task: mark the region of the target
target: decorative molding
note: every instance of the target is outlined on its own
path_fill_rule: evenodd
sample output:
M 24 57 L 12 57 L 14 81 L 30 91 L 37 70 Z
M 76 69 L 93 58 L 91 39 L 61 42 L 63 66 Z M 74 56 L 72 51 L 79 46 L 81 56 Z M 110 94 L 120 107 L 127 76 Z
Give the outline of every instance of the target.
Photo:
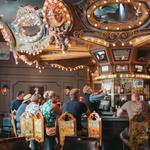
M 49 38 L 47 30 L 43 22 L 42 17 L 42 11 L 41 9 L 37 10 L 30 6 L 26 6 L 24 7 L 20 7 L 18 10 L 14 21 L 12 22 L 11 27 L 16 39 L 17 43 L 16 47 L 16 51 L 27 53 L 35 55 L 36 54 L 38 55 L 42 50 L 45 45 L 49 43 Z

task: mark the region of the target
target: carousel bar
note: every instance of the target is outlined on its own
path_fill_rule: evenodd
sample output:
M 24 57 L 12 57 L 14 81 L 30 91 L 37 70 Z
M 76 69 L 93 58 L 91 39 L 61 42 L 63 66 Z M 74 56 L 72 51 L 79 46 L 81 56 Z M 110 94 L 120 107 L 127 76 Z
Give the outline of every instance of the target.
M 150 150 L 150 41 L 150 0 L 103 0 L 99 1 L 95 0 L 38 0 L 34 1 L 28 0 L 5 0 L 0 2 L 0 150 L 15 150 L 19 149 L 26 150 Z

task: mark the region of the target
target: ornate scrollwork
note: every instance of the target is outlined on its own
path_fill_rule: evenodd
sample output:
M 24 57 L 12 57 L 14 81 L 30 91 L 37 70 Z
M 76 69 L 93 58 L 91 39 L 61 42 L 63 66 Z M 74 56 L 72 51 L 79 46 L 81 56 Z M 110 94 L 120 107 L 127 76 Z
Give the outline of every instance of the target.
M 49 36 L 52 32 L 55 33 L 55 37 L 54 35 L 56 45 L 60 46 L 63 49 L 61 50 L 66 50 L 67 47 L 69 43 L 68 35 L 70 30 L 72 29 L 73 21 L 73 17 L 72 19 L 71 13 L 69 9 L 65 3 L 63 1 L 59 0 L 46 0 L 44 4 L 43 10 L 44 12 L 44 21 L 46 24 L 49 30 Z
M 36 10 L 32 7 L 31 6 L 27 6 L 25 7 L 21 7 L 18 11 L 15 19 L 12 23 L 12 29 L 14 33 L 17 42 L 17 46 L 16 49 L 21 52 L 25 52 L 31 54 L 33 54 L 41 52 L 43 47 L 48 43 L 49 43 L 49 39 L 46 28 L 43 22 L 42 17 L 42 11 L 40 10 Z
M 16 51 L 15 50 L 16 42 L 12 32 L 9 26 L 4 22 L 2 22 L 4 21 L 0 19 L 0 31 L 2 34 L 4 39 L 8 44 L 10 48 L 10 50 L 14 53 L 14 57 L 16 57 Z

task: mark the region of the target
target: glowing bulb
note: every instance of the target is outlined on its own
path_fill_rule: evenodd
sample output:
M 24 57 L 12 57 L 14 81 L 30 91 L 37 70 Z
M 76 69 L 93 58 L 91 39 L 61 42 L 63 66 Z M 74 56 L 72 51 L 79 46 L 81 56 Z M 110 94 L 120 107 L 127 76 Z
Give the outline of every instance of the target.
M 90 15 L 87 15 L 88 18 L 90 18 Z
M 116 44 L 114 43 L 111 45 L 116 46 Z
M 140 20 L 139 24 L 141 25 L 142 23 Z
M 68 24 L 72 23 L 70 22 L 72 21 L 67 21 Z
M 146 15 L 148 15 L 148 12 L 145 12 Z
M 70 15 L 68 14 L 65 16 L 70 17 Z

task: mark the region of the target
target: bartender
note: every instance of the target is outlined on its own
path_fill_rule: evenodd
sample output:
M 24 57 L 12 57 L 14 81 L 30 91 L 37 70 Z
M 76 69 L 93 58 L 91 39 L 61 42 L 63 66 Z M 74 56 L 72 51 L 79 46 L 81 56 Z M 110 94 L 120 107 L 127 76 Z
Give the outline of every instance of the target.
M 92 112 L 93 111 L 99 112 L 99 109 L 100 101 L 104 99 L 105 97 L 106 95 L 107 97 L 107 91 L 105 89 L 101 89 L 97 92 L 95 92 L 90 95 L 89 100 L 91 103 Z

